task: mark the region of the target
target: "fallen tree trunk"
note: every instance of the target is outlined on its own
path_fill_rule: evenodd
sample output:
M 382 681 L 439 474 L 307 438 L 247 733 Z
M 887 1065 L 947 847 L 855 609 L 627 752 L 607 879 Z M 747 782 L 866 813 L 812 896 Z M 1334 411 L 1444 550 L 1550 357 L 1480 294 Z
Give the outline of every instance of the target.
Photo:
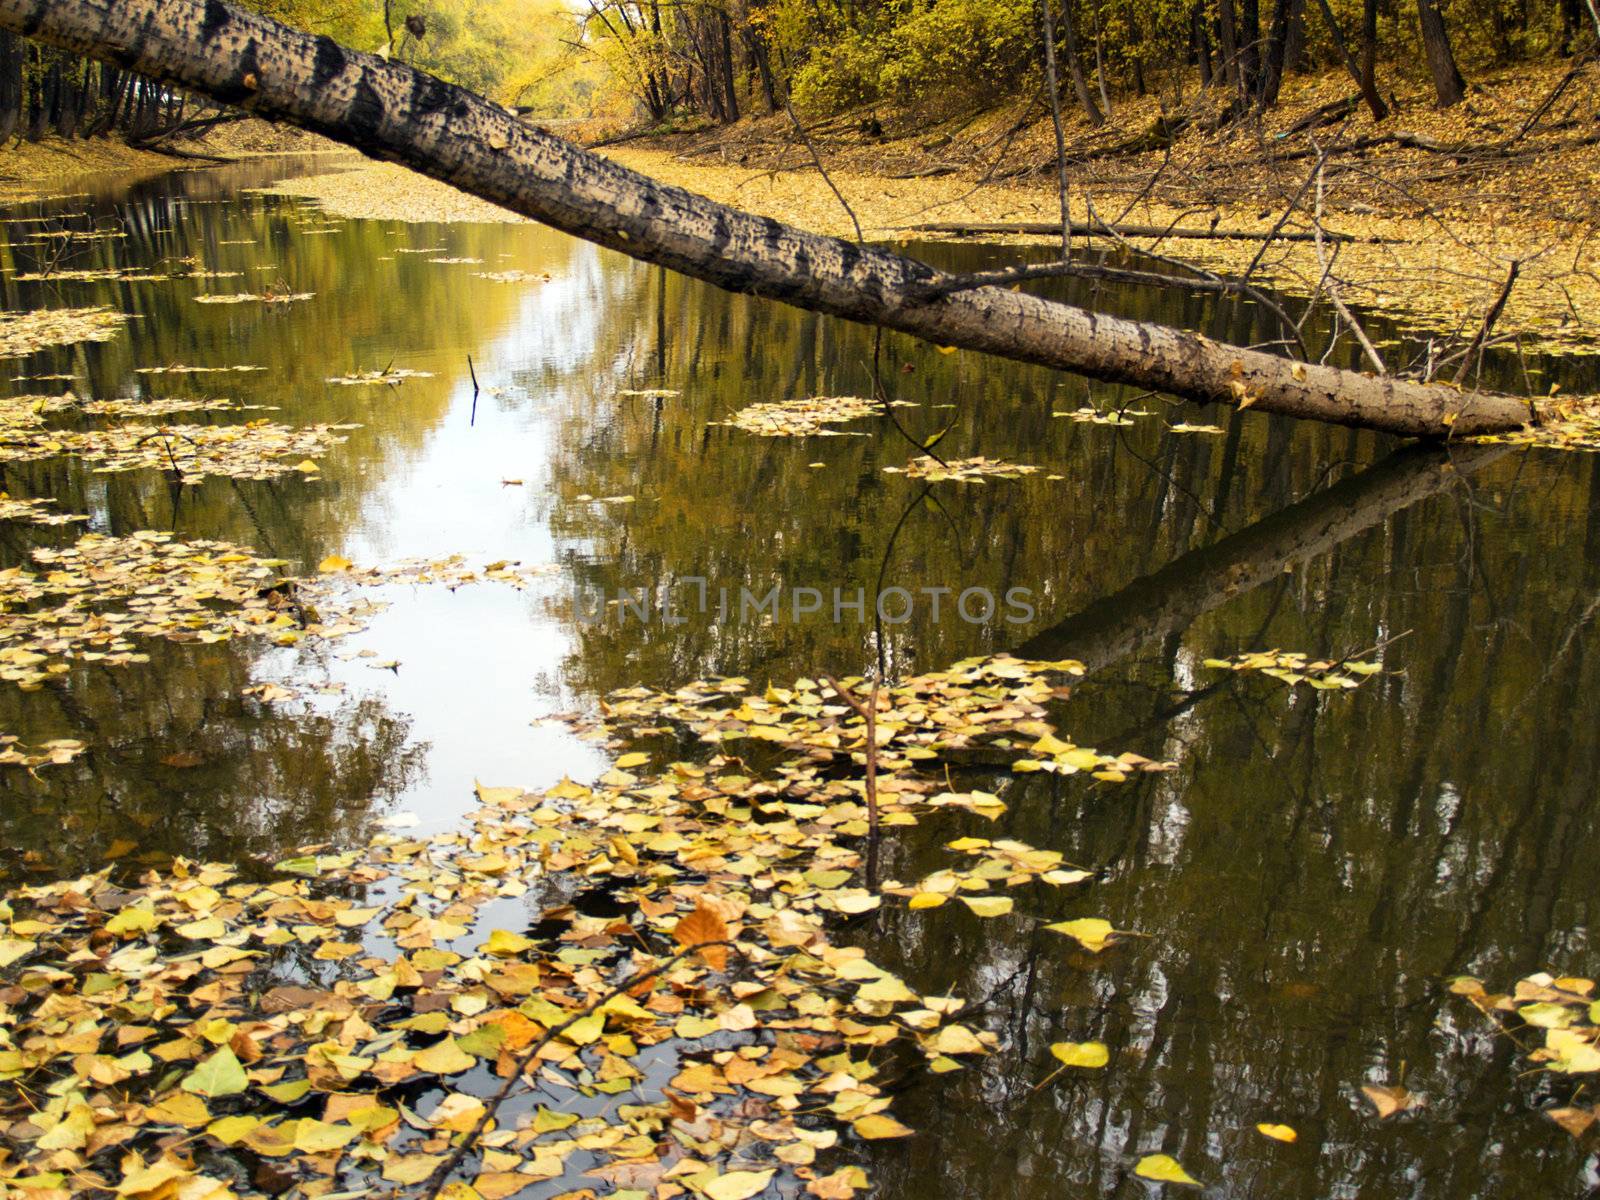
M 916 297 L 945 276 L 930 266 L 890 252 L 810 233 L 656 182 L 521 122 L 501 106 L 397 62 L 353 51 L 216 0 L 0 0 L 0 27 L 173 84 L 270 118 L 289 121 L 381 158 L 393 160 L 565 232 L 725 288 L 903 332 L 941 345 L 967 348 L 1205 402 L 1229 402 L 1271 412 L 1420 437 L 1503 431 L 1524 425 L 1531 407 L 1516 398 L 1365 375 L 1212 342 L 1197 333 L 1115 318 L 1001 288 L 983 288 L 929 300 Z

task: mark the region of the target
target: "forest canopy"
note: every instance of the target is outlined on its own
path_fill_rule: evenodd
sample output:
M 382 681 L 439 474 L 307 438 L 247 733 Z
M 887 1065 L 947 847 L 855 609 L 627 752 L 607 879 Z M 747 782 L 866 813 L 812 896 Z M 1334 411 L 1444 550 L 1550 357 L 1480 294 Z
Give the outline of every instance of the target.
M 603 117 L 619 128 L 680 129 L 782 111 L 786 103 L 814 118 L 875 106 L 921 109 L 935 116 L 1043 97 L 1043 10 L 1039 0 L 260 0 L 252 6 L 282 22 L 401 60 L 542 119 Z M 1323 70 L 1348 71 L 1375 119 L 1386 117 L 1400 81 L 1427 80 L 1442 107 L 1461 102 L 1474 72 L 1581 50 L 1600 30 L 1595 0 L 1055 0 L 1049 13 L 1069 100 L 1093 127 L 1115 117 L 1120 96 L 1154 96 L 1174 111 L 1201 88 L 1215 90 L 1232 116 L 1273 107 L 1286 75 Z M 118 71 L 0 34 L 0 134 L 90 136 L 118 129 L 144 137 L 182 122 L 171 101 Z

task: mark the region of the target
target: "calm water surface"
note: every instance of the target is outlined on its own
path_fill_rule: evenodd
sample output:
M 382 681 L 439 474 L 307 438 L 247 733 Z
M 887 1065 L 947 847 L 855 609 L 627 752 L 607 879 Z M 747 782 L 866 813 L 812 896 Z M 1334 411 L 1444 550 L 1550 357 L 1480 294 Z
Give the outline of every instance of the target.
M 1013 919 L 886 909 L 847 934 L 920 990 L 968 996 L 1003 1047 L 974 1069 L 910 1087 L 896 1107 L 919 1137 L 869 1148 L 882 1198 L 1145 1196 L 1130 1167 L 1141 1153 L 1172 1152 L 1219 1197 L 1590 1196 L 1600 1184 L 1598 1159 L 1536 1112 L 1566 1098 L 1442 989 L 1448 976 L 1472 972 L 1501 987 L 1534 969 L 1594 973 L 1600 665 L 1600 459 L 1478 449 L 1408 450 L 1369 434 L 1142 400 L 1079 379 L 885 336 L 875 369 L 916 438 L 950 427 L 939 452 L 1038 464 L 1039 475 L 932 491 L 886 471 L 914 453 L 885 419 L 841 427 L 854 436 L 768 441 L 716 424 L 750 401 L 871 392 L 872 332 L 715 291 L 536 227 L 348 222 L 243 190 L 308 165 L 272 160 L 118 187 L 16 213 L 129 236 L 79 244 L 64 267 L 141 266 L 188 256 L 243 277 L 202 283 L 16 283 L 41 261 L 32 223 L 0 225 L 3 308 L 108 304 L 137 317 L 117 339 L 6 362 L 4 377 L 70 373 L 81 397 L 221 395 L 276 407 L 283 423 L 360 422 L 312 480 L 210 481 L 176 490 L 157 472 L 96 475 L 69 461 L 0 465 L 0 488 L 51 497 L 113 535 L 151 528 L 240 542 L 308 570 L 334 552 L 362 564 L 455 554 L 549 566 L 533 587 L 385 588 L 390 605 L 361 636 L 312 649 L 156 644 L 147 667 L 77 669 L 59 689 L 0 692 L 0 731 L 91 743 L 74 765 L 0 778 L 5 870 L 49 874 L 100 864 L 109 849 L 263 862 L 302 842 L 358 840 L 395 812 L 441 830 L 473 805 L 473 782 L 537 786 L 603 772 L 605 757 L 550 719 L 620 687 L 738 674 L 760 683 L 869 668 L 874 631 L 854 618 L 720 620 L 687 604 L 685 625 L 578 619 L 573 597 L 701 579 L 712 589 L 934 587 L 1030 590 L 1033 619 L 974 624 L 926 609 L 884 631 L 884 663 L 899 675 L 998 650 L 1083 659 L 1091 669 L 1061 715 L 1076 742 L 1178 761 L 1178 771 L 1113 787 L 1043 775 L 989 778 L 1010 807 L 984 835 L 1017 837 L 1100 872 L 1096 886 L 1024 901 Z M 1384 674 L 1351 694 L 1327 695 L 1203 669 L 1203 658 L 1272 647 L 1338 656 L 1384 643 Z M 1061 289 L 1079 299 L 1253 343 L 1278 337 L 1266 313 L 1178 295 Z M 906 879 L 934 866 L 963 821 L 927 821 L 886 848 L 886 872 Z M 1094 915 L 1145 935 L 1095 958 L 1035 925 Z M 1051 1070 L 1050 1042 L 1094 1038 L 1110 1045 L 1111 1066 L 1031 1090 Z M 1594 388 L 1592 362 L 1498 363 L 1502 380 Z M 1403 1079 L 1427 1107 L 1380 1124 L 1357 1089 Z M 282 307 L 196 305 L 193 295 L 270 287 L 317 294 Z M 72 533 L 0 525 L 0 568 Z M 332 387 L 327 377 L 391 365 L 435 373 L 391 388 Z M 1051 412 L 1129 403 L 1152 414 L 1124 428 L 1079 424 Z M 174 363 L 267 367 L 238 375 L 137 376 L 134 367 Z M 265 712 L 241 688 L 290 680 L 310 698 Z M 968 267 L 1003 261 L 997 249 L 925 247 L 938 262 Z M 1295 1146 L 1260 1138 L 1258 1120 L 1295 1125 Z M 69 386 L 22 379 L 0 384 L 18 395 Z M 476 273 L 512 270 L 550 277 L 505 284 Z M 1182 419 L 1222 426 L 1216 435 L 1171 432 Z M 161 762 L 178 750 L 202 759 L 185 770 Z

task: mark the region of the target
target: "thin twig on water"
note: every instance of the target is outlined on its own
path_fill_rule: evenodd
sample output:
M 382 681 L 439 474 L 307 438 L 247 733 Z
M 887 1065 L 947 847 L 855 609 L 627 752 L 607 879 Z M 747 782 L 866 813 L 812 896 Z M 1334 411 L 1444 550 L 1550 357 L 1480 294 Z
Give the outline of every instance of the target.
M 495 1095 L 490 1098 L 477 1122 L 464 1136 L 454 1151 L 424 1182 L 420 1200 L 436 1200 L 450 1174 L 458 1168 L 494 1117 L 499 1108 L 511 1094 L 527 1069 L 546 1045 L 581 1020 L 591 1015 L 607 1003 L 670 969 L 690 955 L 718 945 L 738 952 L 737 944 L 728 940 L 702 942 L 685 947 L 668 959 L 647 970 L 635 973 L 581 1010 L 551 1029 L 529 1046 L 513 1064 L 513 1069 Z
M 879 820 L 876 783 L 877 769 L 876 716 L 881 681 L 874 681 L 868 702 L 864 705 L 831 676 L 824 676 L 825 681 L 863 720 L 866 728 L 865 753 L 865 794 L 868 811 L 869 837 L 875 845 L 878 836 Z

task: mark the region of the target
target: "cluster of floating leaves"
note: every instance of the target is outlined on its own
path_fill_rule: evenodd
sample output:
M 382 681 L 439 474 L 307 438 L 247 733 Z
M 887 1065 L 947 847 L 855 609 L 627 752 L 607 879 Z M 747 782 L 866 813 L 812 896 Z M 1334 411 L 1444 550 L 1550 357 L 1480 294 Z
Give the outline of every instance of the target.
M 328 377 L 326 381 L 331 384 L 348 386 L 398 384 L 407 379 L 416 378 L 433 378 L 433 372 L 403 368 L 386 368 L 381 370 L 354 373 L 336 377 Z
M 243 364 L 230 366 L 203 366 L 180 364 L 134 368 L 137 374 L 191 374 L 214 373 L 236 373 L 262 371 L 266 369 L 264 366 Z
M 451 589 L 481 582 L 503 583 L 520 589 L 527 587 L 534 579 L 551 575 L 560 569 L 553 563 L 524 565 L 518 560 L 497 560 L 475 567 L 465 556 L 457 554 L 437 559 L 405 559 L 388 565 L 360 567 L 341 555 L 330 555 L 318 564 L 318 574 L 334 577 L 343 582 L 369 586 L 398 585 L 440 585 Z
M 617 392 L 618 398 L 659 399 L 679 398 L 682 394 L 680 390 L 661 388 L 653 388 L 649 389 L 624 389 Z
M 903 1044 L 937 1074 L 990 1051 L 995 1037 L 960 1024 L 961 999 L 926 995 L 828 935 L 833 915 L 870 911 L 882 898 L 854 884 L 867 817 L 861 782 L 823 769 L 860 739 L 860 719 L 832 688 L 805 680 L 752 697 L 741 680 L 719 680 L 666 694 L 633 690 L 610 699 L 605 730 L 685 722 L 713 744 L 758 735 L 794 749 L 764 781 L 731 756 L 647 768 L 649 753 L 627 752 L 592 786 L 565 781 L 541 794 L 485 787 L 467 829 L 422 840 L 385 832 L 363 848 L 336 854 L 313 848 L 280 862 L 272 882 L 242 881 L 231 867 L 180 862 L 125 889 L 102 874 L 14 890 L 7 900 L 0 963 L 14 979 L 0 994 L 0 1078 L 12 1082 L 8 1135 L 19 1154 L 0 1166 L 0 1177 L 35 1194 L 101 1188 L 130 1197 L 225 1197 L 302 1187 L 308 1195 L 423 1184 L 461 1160 L 460 1195 L 500 1200 L 541 1181 L 586 1182 L 625 1194 L 747 1200 L 782 1178 L 821 1200 L 845 1200 L 868 1183 L 858 1165 L 819 1165 L 818 1154 L 906 1134 L 877 1078 L 886 1047 Z M 943 749 L 1044 736 L 1043 705 L 1058 692 L 1043 676 L 1078 666 L 977 658 L 885 691 L 883 801 L 894 824 L 917 821 Z M 974 886 L 1077 883 L 1055 855 L 1014 841 L 952 843 L 970 864 L 955 887 L 978 915 L 999 915 Z M 526 929 L 489 928 L 497 910 L 530 895 L 554 902 Z M 605 891 L 612 905 L 596 916 L 551 883 L 569 879 Z M 900 770 L 923 767 L 928 787 Z
M 181 542 L 164 533 L 144 532 L 123 538 L 86 534 L 69 548 L 33 550 L 37 571 L 19 567 L 0 571 L 0 679 L 33 691 L 79 664 L 122 666 L 149 661 L 137 639 L 158 638 L 181 642 L 213 643 L 243 636 L 262 637 L 284 647 L 310 639 L 333 640 L 358 632 L 383 605 L 351 598 L 345 585 L 434 584 L 454 588 L 482 581 L 521 587 L 556 568 L 501 561 L 475 567 L 459 556 L 438 560 L 412 560 L 381 568 L 356 569 L 345 558 L 331 557 L 319 565 L 324 577 L 310 581 L 280 575 L 283 560 L 257 558 L 249 548 L 216 541 Z M 41 501 L 20 501 L 27 511 L 54 518 Z M 257 695 L 266 701 L 292 698 L 293 693 L 280 689 Z M 0 519 L 7 513 L 0 498 Z
M 510 283 L 538 281 L 543 282 L 549 282 L 552 278 L 549 273 L 541 272 L 530 272 L 513 269 L 509 270 L 486 272 L 474 272 L 475 277 L 495 282 Z
M 68 524 L 88 520 L 87 515 L 77 515 L 59 512 L 53 508 L 55 501 L 49 498 L 14 498 L 4 491 L 0 491 L 0 523 L 7 522 L 51 526 Z
M 90 415 L 128 417 L 152 417 L 184 412 L 226 412 L 275 411 L 275 406 L 250 404 L 242 404 L 227 398 L 176 398 L 140 397 L 105 400 L 84 401 L 75 405 L 73 410 Z
M 1318 690 L 1354 689 L 1366 678 L 1379 673 L 1382 669 L 1380 664 L 1361 660 L 1312 660 L 1305 653 L 1271 650 L 1241 654 L 1228 658 L 1209 658 L 1202 661 L 1205 668 L 1235 671 L 1256 671 L 1292 686 L 1304 683 Z
M 38 548 L 31 553 L 38 570 L 15 567 L 0 572 L 0 679 L 32 691 L 80 664 L 125 665 L 149 660 L 134 639 L 156 637 L 177 641 L 218 642 L 246 632 L 270 634 L 297 625 L 297 614 L 286 610 L 278 584 L 277 562 L 258 559 L 244 549 L 225 542 L 176 540 L 166 533 L 143 532 L 122 538 L 87 533 L 72 546 L 60 549 Z
M 827 427 L 875 415 L 881 411 L 881 406 L 872 399 L 852 396 L 818 397 L 786 401 L 757 403 L 738 410 L 726 424 L 756 435 L 774 437 L 842 436 L 840 432 Z
M 911 823 L 900 814 L 906 805 L 966 810 L 991 819 L 1005 811 L 1001 798 L 983 790 L 952 792 L 941 773 L 923 768 L 953 752 L 968 753 L 980 747 L 1005 754 L 1015 772 L 1088 773 L 1105 782 L 1122 782 L 1137 773 L 1168 771 L 1175 765 L 1132 754 L 1111 755 L 1058 738 L 1044 705 L 1066 694 L 1046 681 L 1047 675 L 1081 675 L 1083 665 L 1072 660 L 1043 663 L 1001 657 L 964 659 L 946 670 L 912 677 L 895 686 L 880 689 L 874 723 L 877 805 L 887 823 Z M 803 678 L 790 688 L 769 687 L 761 696 L 747 694 L 748 680 L 738 679 L 695 682 L 669 693 L 642 688 L 612 694 L 602 708 L 607 729 L 634 739 L 681 727 L 713 747 L 741 741 L 763 741 L 795 756 L 781 771 L 791 794 L 864 795 L 864 781 L 824 783 L 819 773 L 834 760 L 866 764 L 865 721 L 825 684 Z
M 930 873 L 912 885 L 888 884 L 883 891 L 907 898 L 910 910 L 940 907 L 954 897 L 980 917 L 1008 915 L 1013 909 L 1013 898 L 991 894 L 991 886 L 1017 887 L 1037 880 L 1055 886 L 1066 886 L 1092 879 L 1092 872 L 1066 868 L 1060 851 L 1041 850 L 1007 838 L 995 841 L 977 837 L 962 837 L 946 844 L 948 849 L 966 854 L 977 861 L 966 867 L 953 867 Z
M 887 473 L 902 473 L 913 479 L 923 479 L 931 481 L 979 482 L 989 478 L 1013 479 L 1036 473 L 1040 468 L 1030 465 L 1016 464 L 979 456 L 965 459 L 941 461 L 931 456 L 920 456 L 900 468 L 890 467 L 883 468 Z
M 139 417 L 156 417 L 181 412 L 235 412 L 268 410 L 270 406 L 240 404 L 230 399 L 185 397 L 171 398 L 141 397 L 106 400 L 86 400 L 68 392 L 49 396 L 24 396 L 0 399 L 0 421 L 7 425 L 27 424 L 28 418 L 57 413 L 75 413 L 98 416 Z
M 1550 449 L 1593 452 L 1600 451 L 1600 397 L 1565 399 L 1546 403 L 1542 408 L 1540 422 L 1509 433 L 1476 436 L 1471 440 L 1479 442 L 1534 446 Z
M 1588 1076 L 1600 1071 L 1600 998 L 1595 997 L 1595 982 L 1585 977 L 1555 977 L 1543 971 L 1518 981 L 1510 994 L 1491 994 L 1480 980 L 1470 977 L 1457 977 L 1449 987 L 1453 993 L 1464 997 L 1505 1031 L 1516 1034 L 1521 1045 L 1525 1036 L 1542 1036 L 1542 1044 L 1531 1048 L 1528 1057 L 1542 1069 L 1565 1075 Z M 1600 1105 L 1585 1106 L 1570 1105 L 1545 1109 L 1545 1115 L 1575 1137 L 1583 1135 L 1600 1117 Z
M 359 426 L 347 424 L 293 427 L 258 419 L 241 425 L 124 425 L 96 430 L 73 431 L 23 428 L 9 422 L 0 423 L 0 460 L 32 461 L 64 454 L 82 458 L 104 473 L 148 468 L 175 471 L 183 482 L 199 482 L 209 475 L 262 480 L 297 471 L 310 475 L 319 469 L 313 459 L 344 440 L 342 432 Z
M 20 766 L 32 771 L 42 766 L 67 764 L 82 754 L 87 747 L 84 742 L 74 739 L 55 739 L 47 741 L 31 749 L 20 744 L 19 739 L 12 735 L 0 734 L 0 766 Z M 5 952 L 0 949 L 0 958 Z
M 210 279 L 240 277 L 243 273 L 236 271 L 214 271 L 199 269 L 162 273 L 130 268 L 106 268 L 102 269 L 65 269 L 52 271 L 23 273 L 13 277 L 16 282 L 159 282 L 188 279 Z
M 259 293 L 205 294 L 193 297 L 197 303 L 217 305 L 227 305 L 260 302 L 270 304 L 284 304 L 311 299 L 316 293 L 270 292 Z
M 49 240 L 58 239 L 74 241 L 104 241 L 125 239 L 129 236 L 125 231 L 116 229 L 85 230 L 63 229 L 34 231 L 26 235 L 31 240 Z
M 1134 417 L 1151 415 L 1144 410 L 1110 410 L 1104 411 L 1085 405 L 1075 410 L 1067 411 L 1054 411 L 1051 415 L 1057 418 L 1066 418 L 1078 423 L 1113 426 L 1130 426 L 1135 424 Z
M 68 309 L 37 309 L 25 312 L 0 312 L 0 358 L 17 358 L 54 346 L 111 340 L 128 318 L 104 306 Z

